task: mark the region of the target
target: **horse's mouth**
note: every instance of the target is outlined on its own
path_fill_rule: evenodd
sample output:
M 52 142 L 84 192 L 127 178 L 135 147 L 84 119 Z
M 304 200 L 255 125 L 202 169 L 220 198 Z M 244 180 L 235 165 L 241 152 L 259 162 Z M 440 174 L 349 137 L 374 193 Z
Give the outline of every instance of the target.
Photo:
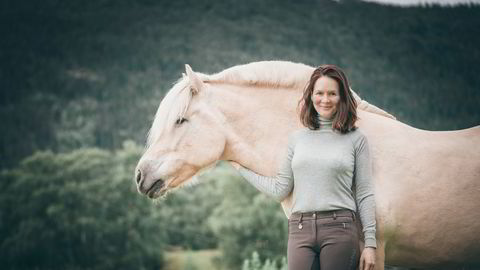
M 165 182 L 163 180 L 159 179 L 147 190 L 145 194 L 151 199 L 157 198 L 165 194 L 167 190 L 166 190 L 165 186 Z

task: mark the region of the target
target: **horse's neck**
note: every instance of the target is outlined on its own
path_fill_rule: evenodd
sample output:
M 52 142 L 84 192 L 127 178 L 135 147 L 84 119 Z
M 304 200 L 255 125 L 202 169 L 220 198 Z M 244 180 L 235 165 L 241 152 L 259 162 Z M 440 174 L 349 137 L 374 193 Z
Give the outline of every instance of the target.
M 244 166 L 258 173 L 265 175 L 273 175 L 276 171 L 278 163 L 284 158 L 288 137 L 288 133 L 301 127 L 295 112 L 298 100 L 301 95 L 301 89 L 296 90 L 241 87 L 226 85 L 211 85 L 207 102 L 226 118 L 224 129 L 226 133 L 227 141 L 224 152 L 220 159 L 237 161 Z M 360 120 L 358 124 L 363 132 L 368 138 L 372 153 L 373 161 L 376 172 L 410 170 L 412 166 L 421 167 L 433 166 L 432 157 L 442 158 L 447 151 L 451 157 L 455 156 L 460 164 L 468 164 L 472 158 L 478 156 L 477 146 L 480 142 L 480 128 L 446 132 L 436 132 L 419 130 L 392 119 L 368 112 L 359 111 Z M 403 164 L 399 166 L 399 161 L 407 160 L 412 157 L 422 156 L 423 160 L 417 159 L 414 165 Z
M 299 91 L 285 89 L 259 88 L 242 86 L 222 85 L 214 85 L 210 88 L 209 103 L 220 111 L 226 119 L 227 142 L 224 153 L 221 158 L 225 160 L 235 160 L 244 166 L 262 174 L 271 175 L 276 171 L 277 156 L 285 153 L 289 132 L 299 127 L 295 111 L 299 95 Z

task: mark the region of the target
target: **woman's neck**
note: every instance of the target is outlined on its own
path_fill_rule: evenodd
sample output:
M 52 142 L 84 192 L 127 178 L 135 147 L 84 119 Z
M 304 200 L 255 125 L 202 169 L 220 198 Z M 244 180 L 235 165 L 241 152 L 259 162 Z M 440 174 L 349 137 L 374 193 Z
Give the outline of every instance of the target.
M 319 129 L 322 130 L 330 130 L 332 129 L 333 117 L 331 118 L 327 118 L 323 117 L 318 114 L 317 117 L 317 119 L 320 125 Z

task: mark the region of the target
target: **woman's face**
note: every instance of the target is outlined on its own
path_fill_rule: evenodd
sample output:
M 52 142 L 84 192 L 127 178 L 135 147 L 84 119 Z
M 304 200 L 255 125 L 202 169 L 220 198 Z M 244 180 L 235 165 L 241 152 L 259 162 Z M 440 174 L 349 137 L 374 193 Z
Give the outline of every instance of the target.
M 337 106 L 340 101 L 339 84 L 333 79 L 326 76 L 322 76 L 315 82 L 313 92 L 311 98 L 315 109 L 320 116 L 324 118 L 332 119 L 335 114 L 337 110 Z

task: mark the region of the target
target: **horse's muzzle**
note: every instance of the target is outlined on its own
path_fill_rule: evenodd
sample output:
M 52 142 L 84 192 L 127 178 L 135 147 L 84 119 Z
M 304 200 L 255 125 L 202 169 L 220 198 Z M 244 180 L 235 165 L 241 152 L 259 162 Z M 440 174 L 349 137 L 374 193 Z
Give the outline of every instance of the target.
M 158 179 L 152 182 L 154 183 L 150 185 L 149 186 L 145 185 L 145 173 L 143 173 L 141 169 L 137 169 L 135 175 L 135 180 L 139 193 L 147 195 L 150 198 L 154 198 L 158 191 L 164 187 L 165 183 L 165 181 L 161 179 Z

